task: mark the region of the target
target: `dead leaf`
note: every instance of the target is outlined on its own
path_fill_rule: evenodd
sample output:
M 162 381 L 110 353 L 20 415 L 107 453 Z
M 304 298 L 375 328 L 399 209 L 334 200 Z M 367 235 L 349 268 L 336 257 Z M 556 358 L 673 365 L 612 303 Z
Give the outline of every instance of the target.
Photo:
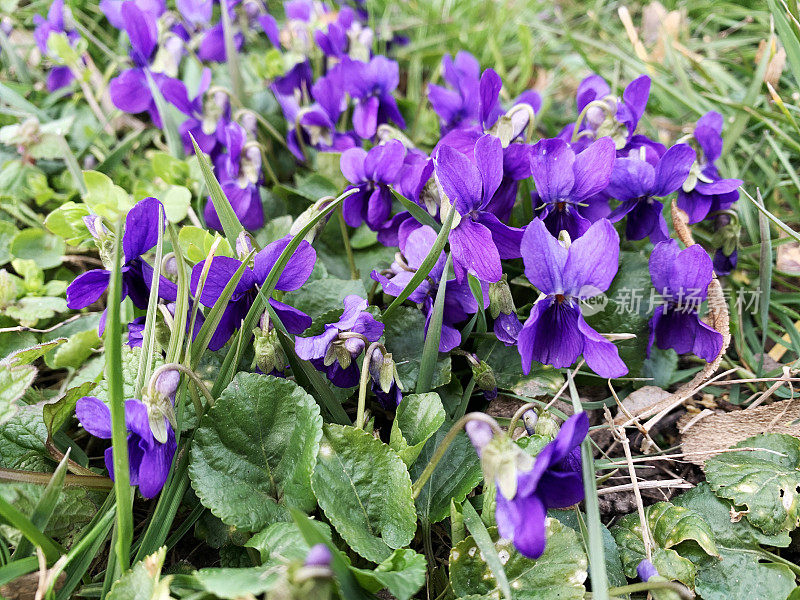
M 790 275 L 800 275 L 800 244 L 796 242 L 787 242 L 778 246 L 777 251 L 777 255 L 776 268 L 780 271 Z
M 701 466 L 709 458 L 747 438 L 764 433 L 782 433 L 800 437 L 800 424 L 791 425 L 793 421 L 800 419 L 800 399 L 789 399 L 743 411 L 710 413 L 701 418 L 696 415 L 687 414 L 677 423 L 682 439 L 682 447 L 686 460 Z
M 670 396 L 670 392 L 656 386 L 644 386 L 633 392 L 621 401 L 623 407 L 629 414 L 634 415 L 642 412 L 651 406 Z M 617 416 L 624 415 L 624 411 L 619 411 Z

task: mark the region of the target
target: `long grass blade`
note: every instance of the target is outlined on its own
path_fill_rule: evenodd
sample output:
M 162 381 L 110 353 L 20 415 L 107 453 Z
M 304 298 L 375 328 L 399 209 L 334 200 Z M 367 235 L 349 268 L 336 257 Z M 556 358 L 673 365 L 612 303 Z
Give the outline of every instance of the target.
M 158 297 L 163 257 L 163 244 L 164 232 L 163 225 L 164 217 L 163 208 L 159 203 L 158 214 L 158 234 L 155 259 L 149 294 L 139 362 L 136 381 L 134 389 L 138 392 L 149 378 L 152 371 L 152 366 L 154 358 L 156 339 L 155 332 L 158 315 Z
M 49 562 L 55 562 L 63 552 L 63 548 L 46 535 L 21 512 L 0 496 L 0 518 L 16 529 L 35 546 L 41 548 L 45 556 Z
M 434 304 L 433 311 L 425 338 L 419 372 L 415 390 L 417 394 L 428 392 L 431 388 L 433 375 L 438 357 L 439 348 L 444 310 L 444 302 L 446 295 L 447 280 L 453 256 L 449 253 L 439 284 Z

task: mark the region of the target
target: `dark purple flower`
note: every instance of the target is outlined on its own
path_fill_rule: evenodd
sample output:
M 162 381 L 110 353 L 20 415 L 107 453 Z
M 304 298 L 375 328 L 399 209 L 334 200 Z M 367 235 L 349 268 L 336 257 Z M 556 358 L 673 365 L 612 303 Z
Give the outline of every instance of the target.
M 588 433 L 589 423 L 586 413 L 582 412 L 570 417 L 562 426 L 556 437 L 542 449 L 534 459 L 520 461 L 516 468 L 516 481 L 510 485 L 502 476 L 495 479 L 497 487 L 495 516 L 499 533 L 502 537 L 512 540 L 517 550 L 526 557 L 534 559 L 540 557 L 544 551 L 546 543 L 546 521 L 548 509 L 565 508 L 578 503 L 585 497 L 582 479 L 580 445 Z M 493 443 L 491 430 L 487 424 L 480 421 L 469 421 L 466 431 L 480 456 L 487 445 Z M 520 453 L 522 458 L 531 458 L 515 446 L 512 451 Z
M 425 226 L 411 230 L 407 236 L 401 236 L 399 245 L 403 257 L 397 257 L 388 273 L 373 271 L 370 277 L 382 285 L 383 293 L 396 297 L 400 295 L 433 247 L 437 234 L 431 227 Z M 454 325 L 462 322 L 479 310 L 479 306 L 472 293 L 467 281 L 460 282 L 450 278 L 446 283 L 443 318 L 439 347 L 439 352 L 447 352 L 461 344 L 461 333 Z M 432 313 L 436 295 L 445 264 L 445 257 L 442 253 L 427 278 L 408 296 L 411 301 L 420 305 L 426 317 L 425 326 L 426 336 Z M 486 309 L 489 300 L 488 287 L 484 285 L 483 296 Z
M 439 146 L 434 157 L 437 179 L 442 189 L 442 205 L 449 204 L 457 211 L 449 236 L 456 276 L 461 281 L 466 271 L 484 282 L 496 282 L 502 277 L 501 259 L 519 258 L 520 254 L 519 246 L 523 231 L 506 225 L 486 209 L 503 178 L 503 150 L 499 138 L 486 134 L 477 141 L 474 148 L 474 163 L 463 154 L 448 146 Z
M 325 373 L 330 381 L 335 385 L 342 388 L 349 388 L 358 384 L 360 371 L 355 359 L 364 351 L 367 345 L 378 340 L 384 332 L 384 325 L 376 320 L 366 309 L 368 305 L 366 300 L 356 295 L 350 295 L 344 298 L 344 310 L 338 322 L 326 324 L 322 334 L 305 338 L 299 336 L 295 340 L 295 349 L 299 358 L 309 361 L 318 370 Z
M 159 209 L 164 209 L 156 198 L 146 198 L 137 203 L 128 213 L 122 242 L 124 258 L 121 268 L 122 277 L 121 300 L 129 297 L 136 308 L 146 309 L 153 275 L 153 268 L 141 257 L 157 244 L 159 231 Z M 66 290 L 68 308 L 75 310 L 85 308 L 98 300 L 106 290 L 110 282 L 111 272 L 105 269 L 95 269 L 86 272 L 77 277 Z M 177 287 L 174 283 L 162 276 L 159 285 L 159 296 L 169 301 L 176 301 Z M 95 230 L 99 237 L 97 245 L 101 245 L 106 233 L 102 227 Z M 100 323 L 100 333 L 105 329 L 105 311 Z
M 693 137 L 699 149 L 696 162 L 692 166 L 689 177 L 678 192 L 677 205 L 688 214 L 689 223 L 696 223 L 704 219 L 709 213 L 729 209 L 739 198 L 738 188 L 743 182 L 739 179 L 721 179 L 714 163 L 720 156 L 723 144 L 721 135 L 723 119 L 721 114 L 713 111 L 707 113 L 697 121 Z
M 399 68 L 397 63 L 381 55 L 373 57 L 368 63 L 346 59 L 343 63 L 343 83 L 346 90 L 355 101 L 352 119 L 354 130 L 361 138 L 370 139 L 375 135 L 378 125 L 392 121 L 401 128 L 405 128 L 405 122 L 398 108 L 392 93 L 399 84 Z
M 366 222 L 370 229 L 377 231 L 390 219 L 392 204 L 392 196 L 389 186 L 397 181 L 404 159 L 406 151 L 402 143 L 396 139 L 386 144 L 374 147 L 368 152 L 360 148 L 351 148 L 342 153 L 340 161 L 342 173 L 351 184 L 347 189 L 358 190 L 344 200 L 343 210 L 345 221 L 352 227 L 358 227 L 362 222 Z
M 736 268 L 738 260 L 738 251 L 735 249 L 730 255 L 726 255 L 722 248 L 718 248 L 715 252 L 713 260 L 714 271 L 719 276 L 724 276 L 728 275 Z
M 695 244 L 681 251 L 676 240 L 670 240 L 656 245 L 650 256 L 649 265 L 652 282 L 657 292 L 661 294 L 665 303 L 657 307 L 650 322 L 651 331 L 648 350 L 655 344 L 662 349 L 672 348 L 679 354 L 691 353 L 711 363 L 718 356 L 723 344 L 723 336 L 700 319 L 698 312 L 702 303 L 706 299 L 708 286 L 711 282 L 713 267 L 711 259 L 701 246 Z
M 246 267 L 242 276 L 233 293 L 216 330 L 209 343 L 209 349 L 213 351 L 222 347 L 240 326 L 257 296 L 257 286 L 263 285 L 269 273 L 288 244 L 291 240 L 290 235 L 272 243 L 256 254 L 252 268 Z M 302 241 L 287 263 L 278 280 L 275 289 L 281 291 L 297 290 L 306 282 L 312 271 L 316 260 L 316 253 L 307 241 Z M 214 256 L 199 300 L 205 307 L 213 307 L 228 283 L 242 264 L 238 259 L 222 256 Z M 290 333 L 299 333 L 311 326 L 311 319 L 305 313 L 270 297 L 269 302 L 283 324 Z M 191 279 L 191 288 L 196 295 L 205 260 L 193 267 Z
M 608 195 L 622 202 L 611 213 L 608 218 L 613 222 L 617 222 L 627 215 L 626 237 L 631 240 L 638 240 L 649 237 L 651 242 L 656 243 L 666 240 L 669 236 L 666 222 L 663 215 L 663 204 L 654 198 L 667 196 L 680 188 L 687 177 L 695 158 L 695 151 L 686 144 L 676 144 L 666 151 L 654 166 L 646 160 L 634 156 L 616 159 L 607 190 Z
M 166 418 L 164 425 L 167 431 L 166 443 L 157 442 L 151 430 L 147 406 L 139 399 L 128 399 L 125 403 L 125 418 L 128 431 L 128 453 L 131 485 L 138 485 L 140 491 L 145 498 L 152 498 L 160 492 L 167 478 L 176 449 L 176 442 L 174 433 Z M 76 415 L 85 430 L 94 436 L 103 439 L 111 439 L 112 435 L 111 414 L 108 406 L 96 397 L 83 397 L 76 403 Z M 104 453 L 105 463 L 110 477 L 114 480 L 113 457 L 113 447 L 108 447 Z
M 463 126 L 474 126 L 478 120 L 478 104 L 480 73 L 480 66 L 476 58 L 466 51 L 459 51 L 454 60 L 447 54 L 442 59 L 443 78 L 450 85 L 451 89 L 434 84 L 428 84 L 428 99 L 436 114 L 440 117 L 441 129 L 443 134 L 455 128 Z
M 132 347 L 141 347 L 143 343 L 143 333 L 145 328 L 146 318 L 144 316 L 136 318 L 129 323 L 128 324 L 128 346 Z
M 539 202 L 544 205 L 541 217 L 550 232 L 557 237 L 562 229 L 567 231 L 572 239 L 576 239 L 585 233 L 592 223 L 579 212 L 578 205 L 605 189 L 610 179 L 615 159 L 615 149 L 613 141 L 607 136 L 593 142 L 577 155 L 563 140 L 557 138 L 541 140 L 533 146 L 530 156 L 530 164 L 532 175 L 536 185 L 536 191 L 533 195 L 534 209 Z
M 100 0 L 99 7 L 110 23 L 117 29 L 121 30 L 125 29 L 125 18 L 122 13 L 123 4 L 134 4 L 142 11 L 151 16 L 153 20 L 158 19 L 166 10 L 166 4 L 164 0 Z
M 533 360 L 559 368 L 571 366 L 582 353 L 589 367 L 602 377 L 614 378 L 627 374 L 627 368 L 620 358 L 617 348 L 586 323 L 581 312 L 580 301 L 593 297 L 607 290 L 617 272 L 619 249 L 619 236 L 609 221 L 603 219 L 591 225 L 587 231 L 566 249 L 549 233 L 541 220 L 536 219 L 526 228 L 522 243 L 522 255 L 527 279 L 544 295 L 534 305 L 518 339 L 518 346 L 524 373 L 529 373 Z

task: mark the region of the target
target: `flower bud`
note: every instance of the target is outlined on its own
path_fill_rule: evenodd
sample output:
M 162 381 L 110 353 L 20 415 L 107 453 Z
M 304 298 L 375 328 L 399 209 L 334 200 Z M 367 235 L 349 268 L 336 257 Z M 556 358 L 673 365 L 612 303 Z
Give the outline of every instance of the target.
M 327 545 L 320 543 L 311 547 L 306 557 L 304 564 L 306 566 L 312 566 L 327 567 L 331 565 L 332 554 Z
M 176 392 L 178 386 L 180 382 L 181 375 L 179 371 L 175 369 L 168 369 L 161 372 L 155 382 L 154 387 L 157 392 L 164 398 L 172 398 Z
M 248 232 L 243 230 L 239 234 L 236 239 L 236 253 L 240 260 L 243 260 L 253 249 L 252 237 Z
M 315 218 L 327 208 L 330 203 L 334 200 L 332 197 L 324 197 L 313 204 L 297 217 L 290 228 L 289 234 L 295 236 L 301 231 Z M 322 219 L 313 227 L 308 231 L 304 238 L 305 241 L 312 243 L 325 226 L 330 215 L 326 218 Z
M 494 437 L 494 433 L 490 425 L 484 421 L 476 420 L 469 420 L 465 426 L 465 430 L 469 438 L 479 457 L 482 456 L 483 450 Z
M 539 412 L 537 421 L 534 428 L 534 434 L 553 438 L 557 435 L 560 428 L 555 418 L 546 409 Z
M 522 417 L 524 425 L 528 435 L 534 435 L 536 426 L 538 422 L 538 415 L 535 410 L 530 409 L 524 412 Z
M 637 574 L 640 580 L 644 582 L 649 581 L 653 577 L 658 577 L 659 575 L 658 571 L 651 561 L 644 559 L 637 565 Z
M 101 241 L 110 234 L 109 230 L 103 225 L 102 218 L 97 215 L 86 215 L 82 219 L 92 237 L 97 241 Z
M 515 307 L 513 299 L 507 280 L 506 274 L 503 274 L 502 278 L 497 282 L 490 283 L 489 288 L 489 294 L 490 304 L 489 308 L 492 318 L 496 319 L 500 313 L 509 314 L 515 312 Z
M 481 361 L 475 364 L 470 361 L 470 365 L 474 376 L 476 385 L 484 394 L 490 400 L 497 396 L 497 385 L 492 368 L 485 361 Z
M 275 330 L 269 328 L 268 317 L 266 327 L 262 328 L 256 328 L 253 330 L 254 338 L 254 363 L 263 373 L 268 374 L 272 373 L 276 371 L 282 372 L 286 367 L 287 361 Z M 262 316 L 262 324 L 264 320 Z

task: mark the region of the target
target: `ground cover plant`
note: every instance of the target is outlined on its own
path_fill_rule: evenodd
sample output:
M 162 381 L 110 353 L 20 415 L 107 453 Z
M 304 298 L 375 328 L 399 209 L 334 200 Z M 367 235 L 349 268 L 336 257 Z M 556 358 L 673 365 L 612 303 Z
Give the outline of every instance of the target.
M 213 599 L 397 598 L 800 599 L 796 529 L 800 523 L 800 406 L 794 394 L 800 350 L 799 124 L 800 24 L 796 3 L 690 3 L 474 2 L 126 0 L 0 1 L 0 595 L 10 598 Z

